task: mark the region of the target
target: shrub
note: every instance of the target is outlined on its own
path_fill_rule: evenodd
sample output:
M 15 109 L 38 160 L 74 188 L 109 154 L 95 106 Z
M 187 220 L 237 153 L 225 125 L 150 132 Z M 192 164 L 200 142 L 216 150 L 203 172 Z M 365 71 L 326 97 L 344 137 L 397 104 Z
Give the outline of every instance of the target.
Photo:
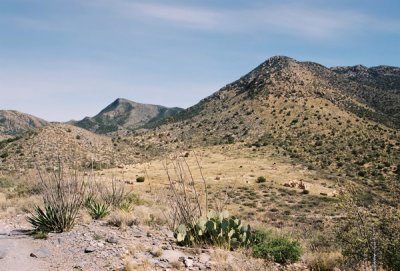
M 356 267 L 361 264 L 367 264 L 377 268 L 381 266 L 386 270 L 400 270 L 400 213 L 397 208 L 385 203 L 385 205 L 376 203 L 365 205 L 362 198 L 363 191 L 354 187 L 348 187 L 342 196 L 343 210 L 346 216 L 342 220 L 337 227 L 337 240 L 341 247 L 345 263 L 350 267 Z M 394 204 L 398 201 L 398 197 L 394 195 L 394 198 L 386 197 L 385 201 Z M 396 188 L 393 187 L 394 192 Z
M 48 232 L 36 231 L 32 233 L 32 237 L 35 239 L 40 239 L 47 240 L 48 238 Z
M 145 181 L 145 177 L 141 176 L 140 176 L 136 178 L 136 182 L 143 183 Z
M 130 191 L 131 190 L 126 191 L 124 184 L 112 178 L 111 187 L 108 186 L 103 183 L 97 182 L 92 182 L 89 188 L 89 192 L 85 203 L 94 202 L 101 202 L 107 205 L 112 209 L 123 209 L 129 211 L 132 209 L 132 205 L 139 201 L 139 198 Z
M 304 194 L 308 194 L 311 192 L 309 190 L 305 189 L 303 189 L 301 193 Z
M 166 210 L 165 214 L 170 227 L 174 231 L 178 226 L 182 224 L 189 228 L 193 225 L 196 224 L 203 215 L 208 213 L 208 192 L 206 182 L 203 176 L 202 170 L 196 155 L 193 151 L 193 155 L 197 162 L 199 172 L 201 177 L 200 182 L 203 184 L 201 188 L 195 186 L 196 182 L 193 176 L 194 175 L 184 157 L 174 157 L 166 163 L 165 168 L 169 184 L 169 192 L 166 198 L 166 204 L 169 208 Z
M 14 181 L 11 177 L 7 177 L 4 176 L 0 177 L 0 188 L 10 188 L 14 186 L 15 184 L 15 179 Z
M 295 262 L 299 260 L 302 254 L 302 249 L 298 241 L 292 240 L 288 237 L 284 235 L 275 234 L 271 232 L 256 232 L 253 239 L 254 244 L 252 245 L 253 256 L 260 258 L 269 259 L 281 264 L 287 264 Z
M 130 226 L 139 224 L 138 223 L 138 222 L 133 216 L 131 213 L 129 213 L 119 210 L 112 212 L 109 216 L 107 223 L 109 225 L 121 228 L 122 227 Z
M 85 191 L 85 184 L 84 177 L 80 177 L 77 172 L 68 175 L 64 173 L 60 162 L 58 171 L 44 175 L 39 172 L 40 180 L 40 187 L 43 194 L 44 208 L 39 207 L 35 207 L 35 211 L 27 219 L 29 223 L 33 226 L 35 231 L 48 232 L 59 232 L 68 231 L 73 228 L 79 211 L 83 204 Z
M 266 182 L 266 178 L 263 176 L 259 176 L 256 181 L 258 183 L 262 183 Z
M 312 252 L 314 253 L 307 254 L 305 258 L 308 268 L 312 271 L 330 271 L 337 270 L 336 268 L 341 265 L 342 261 L 342 255 L 338 252 Z

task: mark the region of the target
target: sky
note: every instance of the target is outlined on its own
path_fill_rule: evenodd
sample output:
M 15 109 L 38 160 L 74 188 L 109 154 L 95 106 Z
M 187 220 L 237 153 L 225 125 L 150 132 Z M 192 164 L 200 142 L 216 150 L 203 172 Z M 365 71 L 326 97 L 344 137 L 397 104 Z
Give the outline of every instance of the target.
M 283 55 L 297 59 L 317 62 L 329 67 L 362 64 L 368 66 L 384 65 L 400 66 L 400 1 L 396 0 L 274 0 L 183 0 L 0 0 L 0 109 L 12 109 L 31 114 L 52 121 L 66 121 L 94 115 L 118 97 L 138 102 L 170 106 L 189 107 L 231 82 L 239 78 L 272 56 Z

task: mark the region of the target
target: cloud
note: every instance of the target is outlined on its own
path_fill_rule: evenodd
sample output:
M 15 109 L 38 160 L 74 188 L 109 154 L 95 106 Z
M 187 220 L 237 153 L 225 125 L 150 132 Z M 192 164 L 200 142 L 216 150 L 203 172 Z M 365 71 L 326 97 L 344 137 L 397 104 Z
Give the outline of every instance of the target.
M 223 9 L 183 5 L 168 5 L 155 2 L 140 3 L 123 0 L 114 0 L 111 5 L 105 0 L 92 0 L 98 5 L 111 9 L 128 18 L 162 24 L 172 24 L 180 27 L 211 31 L 218 33 L 272 33 L 300 37 L 307 39 L 321 41 L 347 37 L 354 33 L 374 29 L 380 31 L 398 31 L 400 27 L 400 21 L 378 18 L 354 10 L 338 9 L 328 9 L 291 3 L 285 4 L 271 4 L 262 6 L 237 9 Z
M 265 28 L 273 32 L 286 34 L 299 37 L 321 40 L 336 38 L 343 36 L 354 30 L 365 19 L 363 15 L 355 12 L 343 11 L 331 11 L 315 8 L 296 6 L 298 5 L 282 5 L 280 6 L 275 6 L 258 10 L 251 10 L 247 11 L 247 17 L 252 18 L 251 24 L 260 29 Z
M 218 18 L 222 15 L 218 12 L 206 9 L 198 8 L 175 6 L 171 6 L 156 4 L 150 4 L 137 4 L 134 6 L 137 11 L 146 15 L 147 16 L 165 21 L 177 23 L 182 24 L 186 26 L 198 27 L 203 28 L 209 28 L 216 27 L 218 23 Z

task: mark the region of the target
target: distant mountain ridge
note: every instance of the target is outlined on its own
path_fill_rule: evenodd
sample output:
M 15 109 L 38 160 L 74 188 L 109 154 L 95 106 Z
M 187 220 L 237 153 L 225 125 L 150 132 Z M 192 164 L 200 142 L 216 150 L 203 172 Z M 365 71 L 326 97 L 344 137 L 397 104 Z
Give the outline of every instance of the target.
M 74 122 L 74 125 L 97 133 L 104 134 L 117 131 L 121 129 L 134 130 L 140 128 L 145 128 L 153 126 L 156 124 L 161 123 L 167 118 L 175 115 L 183 110 L 183 109 L 176 107 L 172 108 L 156 105 L 138 103 L 122 98 L 118 98 L 94 117 L 87 117 L 82 120 Z
M 48 125 L 48 122 L 44 120 L 34 116 L 24 113 L 19 112 L 14 110 L 0 110 L 0 139 L 5 138 L 17 136 L 22 134 L 30 130 L 42 127 Z

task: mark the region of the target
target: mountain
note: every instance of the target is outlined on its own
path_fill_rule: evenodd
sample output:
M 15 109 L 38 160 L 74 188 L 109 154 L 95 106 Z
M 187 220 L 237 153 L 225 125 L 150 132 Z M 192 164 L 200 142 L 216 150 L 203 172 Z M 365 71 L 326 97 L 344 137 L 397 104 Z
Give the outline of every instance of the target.
M 275 148 L 276 155 L 283 155 L 291 158 L 296 162 L 303 163 L 310 169 L 322 170 L 339 179 L 354 178 L 372 187 L 379 186 L 380 189 L 386 189 L 384 180 L 394 178 L 396 170 L 400 165 L 400 133 L 398 127 L 398 104 L 400 86 L 398 77 L 397 68 L 386 68 L 378 67 L 351 72 L 352 68 L 328 68 L 314 62 L 300 62 L 290 58 L 278 56 L 269 59 L 244 76 L 175 116 L 175 122 L 160 126 L 153 135 L 149 134 L 144 135 L 149 144 L 170 145 L 171 149 L 182 147 L 237 143 L 246 145 L 259 152 L 265 147 Z M 374 101 L 385 96 L 385 102 Z
M 173 108 L 168 108 L 163 106 L 137 103 L 126 99 L 118 98 L 104 109 L 100 113 L 93 117 L 87 117 L 80 121 L 75 122 L 74 125 L 97 133 L 103 134 L 117 131 L 123 129 L 131 130 L 150 127 L 163 122 L 167 118 L 173 116 L 182 111 L 183 109 L 175 107 Z
M 48 122 L 44 120 L 31 115 L 12 110 L 0 110 L 0 139 L 3 138 L 3 139 L 20 135 L 23 133 L 36 128 L 42 127 L 48 124 Z
M 361 65 L 349 67 L 337 67 L 330 69 L 333 71 L 344 76 L 357 84 L 348 84 L 355 87 L 348 87 L 346 91 L 384 116 L 384 118 L 379 120 L 385 123 L 400 128 L 400 67 L 380 66 L 368 68 Z

